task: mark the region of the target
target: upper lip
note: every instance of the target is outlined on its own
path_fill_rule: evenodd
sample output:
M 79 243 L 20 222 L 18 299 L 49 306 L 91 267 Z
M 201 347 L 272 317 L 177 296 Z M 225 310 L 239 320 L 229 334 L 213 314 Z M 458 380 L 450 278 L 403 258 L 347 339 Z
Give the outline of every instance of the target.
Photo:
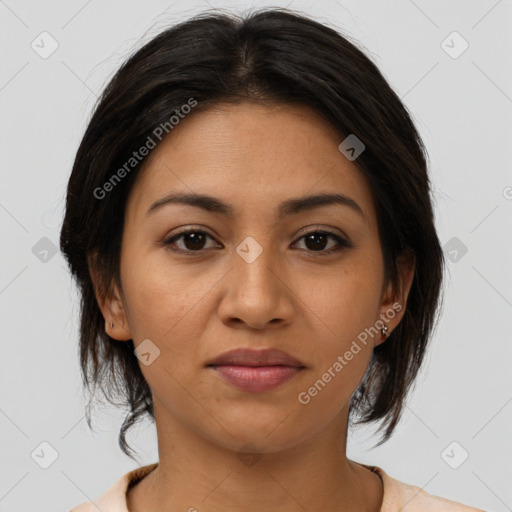
M 244 366 L 265 366 L 282 365 L 298 367 L 304 367 L 303 363 L 298 359 L 279 349 L 263 349 L 257 350 L 249 348 L 240 348 L 225 352 L 207 363 L 207 366 L 227 365 Z

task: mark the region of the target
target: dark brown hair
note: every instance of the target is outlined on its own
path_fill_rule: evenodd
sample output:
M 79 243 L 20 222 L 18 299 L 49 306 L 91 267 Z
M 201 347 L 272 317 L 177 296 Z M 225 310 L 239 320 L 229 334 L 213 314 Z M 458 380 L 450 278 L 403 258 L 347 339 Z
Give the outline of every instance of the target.
M 97 192 L 133 156 L 133 151 L 143 146 L 158 126 L 169 124 L 169 118 L 192 98 L 198 103 L 191 115 L 221 102 L 252 101 L 309 106 L 339 132 L 340 140 L 353 133 L 364 143 L 365 149 L 354 163 L 369 181 L 376 207 L 387 282 L 399 289 L 398 257 L 408 251 L 415 254 L 415 274 L 402 321 L 385 342 L 375 347 L 367 370 L 351 401 L 349 418 L 363 424 L 383 419 L 380 444 L 390 437 L 400 417 L 406 396 L 415 381 L 434 327 L 439 306 L 444 260 L 435 227 L 425 149 L 409 113 L 376 66 L 355 44 L 336 30 L 296 12 L 278 8 L 254 11 L 244 16 L 207 11 L 162 32 L 131 56 L 114 75 L 100 97 L 77 152 L 68 185 L 65 216 L 59 243 L 81 292 L 80 329 L 80 361 L 84 386 L 99 388 L 111 404 L 118 396 L 129 409 L 119 435 L 120 448 L 130 457 L 126 434 L 130 427 L 146 414 L 155 420 L 151 391 L 140 369 L 132 341 L 120 342 L 105 334 L 105 322 L 97 302 L 90 274 L 88 257 L 96 253 L 95 267 L 101 280 L 100 292 L 103 297 L 111 292 L 113 281 L 121 288 L 119 268 L 121 241 L 126 201 L 136 176 L 147 159 L 142 159 L 113 186 L 106 197 L 99 197 Z

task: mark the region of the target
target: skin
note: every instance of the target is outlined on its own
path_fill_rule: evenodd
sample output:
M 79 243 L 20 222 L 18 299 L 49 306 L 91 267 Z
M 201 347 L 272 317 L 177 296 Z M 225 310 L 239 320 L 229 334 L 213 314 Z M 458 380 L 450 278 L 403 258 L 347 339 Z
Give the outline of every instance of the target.
M 390 333 L 402 319 L 413 276 L 414 261 L 400 262 L 403 290 L 397 294 L 384 280 L 383 258 L 370 186 L 361 171 L 339 151 L 340 136 L 308 107 L 244 104 L 226 104 L 188 115 L 154 151 L 135 183 L 127 202 L 121 252 L 121 289 L 99 301 L 110 336 L 121 341 L 133 339 L 136 347 L 149 338 L 161 352 L 148 366 L 138 362 L 153 394 L 160 465 L 126 494 L 130 512 L 219 511 L 379 511 L 384 491 L 379 476 L 346 457 L 347 420 L 350 399 L 367 369 L 373 347 L 386 341 L 381 334 L 371 337 L 347 365 L 305 406 L 298 401 L 298 394 L 308 390 L 366 328 L 374 325 L 397 302 L 404 307 L 387 323 Z M 204 365 L 219 354 L 237 347 L 279 348 L 300 359 L 306 368 L 278 388 L 264 393 L 247 393 L 230 386 Z M 328 205 L 277 220 L 277 206 L 284 200 L 321 192 L 344 193 L 359 204 L 364 216 L 343 205 Z M 207 193 L 231 205 L 237 213 L 231 218 L 187 205 L 171 204 L 146 215 L 151 204 L 169 192 Z M 322 252 L 339 245 L 334 238 L 308 244 L 303 236 L 314 229 L 325 229 L 350 241 L 354 246 L 322 257 Z M 174 241 L 174 248 L 195 253 L 191 257 L 174 251 L 162 241 L 190 226 L 208 233 L 203 245 L 182 238 Z M 235 249 L 250 235 L 264 251 L 250 264 Z M 239 455 L 252 445 L 256 463 L 246 464 Z

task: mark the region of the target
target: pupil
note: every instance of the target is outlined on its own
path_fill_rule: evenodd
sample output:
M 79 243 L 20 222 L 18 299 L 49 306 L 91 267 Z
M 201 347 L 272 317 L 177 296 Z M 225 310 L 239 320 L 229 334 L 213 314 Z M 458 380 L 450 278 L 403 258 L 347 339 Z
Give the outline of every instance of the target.
M 325 243 L 327 236 L 323 234 L 311 234 L 306 237 L 306 244 L 309 249 L 315 249 L 321 250 L 325 248 Z M 307 242 L 316 239 L 318 240 L 320 237 L 323 241 L 319 243 L 321 244 L 315 243 L 317 244 L 313 243 L 313 247 L 309 247 L 311 246 Z
M 201 249 L 204 244 L 204 235 L 200 233 L 189 233 L 185 235 L 185 244 L 188 249 Z

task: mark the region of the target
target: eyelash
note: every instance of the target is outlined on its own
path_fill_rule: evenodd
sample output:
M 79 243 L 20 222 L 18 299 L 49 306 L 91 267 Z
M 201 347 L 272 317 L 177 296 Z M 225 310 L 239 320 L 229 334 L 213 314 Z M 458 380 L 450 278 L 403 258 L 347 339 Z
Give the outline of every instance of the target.
M 352 244 L 340 236 L 328 231 L 322 230 L 314 230 L 304 234 L 296 240 L 298 241 L 312 234 L 325 235 L 336 240 L 338 242 L 338 246 L 327 250 L 316 251 L 306 250 L 316 256 L 327 256 L 336 252 L 338 252 L 344 249 L 353 247 Z M 177 249 L 170 247 L 175 241 L 190 233 L 199 234 L 203 234 L 212 239 L 214 238 L 208 233 L 202 230 L 201 229 L 193 229 L 188 229 L 176 234 L 171 237 L 164 240 L 163 244 L 168 247 L 173 251 L 188 255 L 193 255 L 200 254 L 207 249 L 202 249 L 194 251 L 190 250 Z

